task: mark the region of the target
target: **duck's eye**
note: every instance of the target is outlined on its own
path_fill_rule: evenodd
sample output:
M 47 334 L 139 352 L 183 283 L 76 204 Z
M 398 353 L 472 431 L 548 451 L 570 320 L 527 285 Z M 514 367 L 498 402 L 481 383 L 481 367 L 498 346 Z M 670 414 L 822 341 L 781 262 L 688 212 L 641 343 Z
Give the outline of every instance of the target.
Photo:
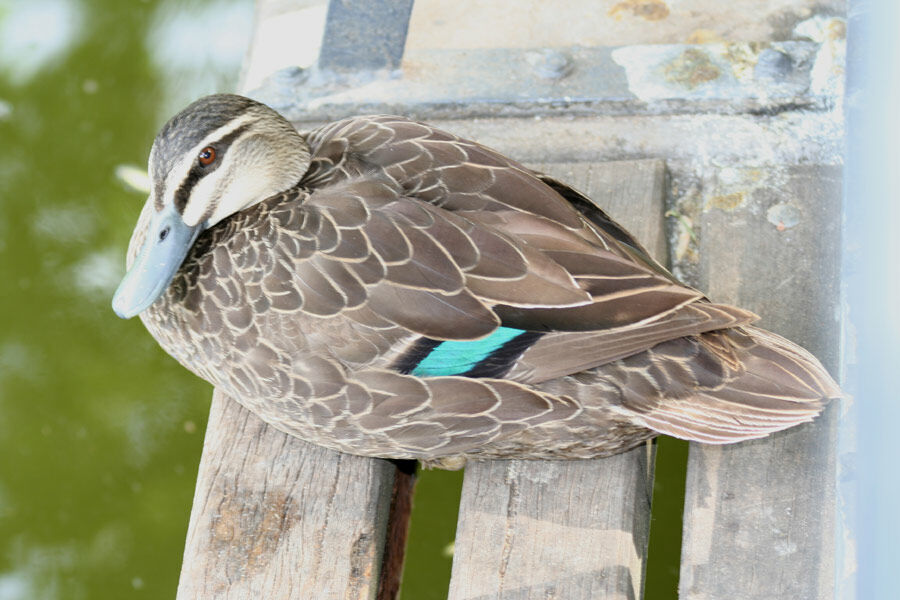
M 216 158 L 216 153 L 214 148 L 208 146 L 203 148 L 198 155 L 198 162 L 203 166 L 208 166 L 214 162 Z

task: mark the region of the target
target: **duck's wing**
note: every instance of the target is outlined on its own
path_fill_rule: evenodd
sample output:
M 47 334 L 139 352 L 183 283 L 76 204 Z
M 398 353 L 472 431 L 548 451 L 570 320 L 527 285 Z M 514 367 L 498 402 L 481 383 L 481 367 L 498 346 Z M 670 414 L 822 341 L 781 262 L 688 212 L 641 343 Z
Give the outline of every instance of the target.
M 455 212 L 518 214 L 534 218 L 530 224 L 520 220 L 520 227 L 537 229 L 549 222 L 566 231 L 565 237 L 577 236 L 591 244 L 598 245 L 628 261 L 639 263 L 684 288 L 667 270 L 654 260 L 637 240 L 584 194 L 549 176 L 532 171 L 519 163 L 475 142 L 458 137 L 429 125 L 394 116 L 366 116 L 337 121 L 306 135 L 312 154 L 311 166 L 301 184 L 313 189 L 341 180 L 362 178 L 390 181 L 409 197 Z
M 755 317 L 746 311 L 720 306 L 696 306 L 703 294 L 679 283 L 651 257 L 638 241 L 582 194 L 551 178 L 538 174 L 484 146 L 400 117 L 378 116 L 341 120 L 306 135 L 314 157 L 303 184 L 315 191 L 309 201 L 326 211 L 337 182 L 382 182 L 398 200 L 388 208 L 380 200 L 376 226 L 366 226 L 365 237 L 376 244 L 381 261 L 393 261 L 393 272 L 375 292 L 374 310 L 393 321 L 392 306 L 415 307 L 415 302 L 400 302 L 420 289 L 431 296 L 420 300 L 424 315 L 414 331 L 428 337 L 459 340 L 487 335 L 485 329 L 495 316 L 504 327 L 533 332 L 584 331 L 591 335 L 570 337 L 574 348 L 590 339 L 593 365 L 644 349 L 666 339 L 749 322 Z M 425 270 L 454 274 L 451 287 L 431 288 L 423 281 L 397 279 L 400 273 L 411 274 L 424 259 L 433 261 Z M 454 320 L 445 310 L 428 316 L 430 302 L 446 303 L 452 287 L 458 304 L 470 306 Z M 547 376 L 559 372 L 546 362 L 540 348 L 561 345 L 534 338 L 534 356 L 543 362 Z M 409 242 L 395 230 L 411 227 L 418 242 Z M 415 257 L 389 255 L 407 249 L 413 251 L 421 244 Z M 478 313 L 482 326 L 473 328 L 464 325 Z M 491 319 L 478 308 L 478 304 L 491 310 Z M 424 229 L 417 219 L 435 223 Z M 439 260 L 449 256 L 453 265 Z M 531 375 L 544 379 L 537 369 Z
M 620 250 L 624 252 L 634 260 L 654 269 L 656 272 L 677 282 L 674 276 L 656 260 L 652 256 L 636 238 L 610 216 L 595 202 L 582 193 L 568 185 L 542 173 L 536 173 L 537 177 L 561 196 L 574 208 L 596 227 L 606 234 L 607 238 L 615 240 Z
M 394 116 L 366 116 L 337 121 L 307 134 L 306 138 L 311 150 L 311 165 L 301 184 L 313 190 L 331 182 L 362 177 L 389 181 L 410 197 L 453 212 L 516 212 L 539 217 L 559 225 L 628 258 L 630 254 L 619 247 L 622 242 L 646 254 L 634 238 L 596 207 L 586 220 L 580 211 L 589 212 L 592 203 L 579 193 L 549 177 L 534 172 L 519 163 L 475 142 L 458 137 L 429 125 Z M 586 224 L 595 219 L 604 222 L 599 228 Z
M 667 339 L 750 322 L 755 316 L 745 311 L 697 301 L 703 296 L 638 261 L 631 260 L 546 217 L 513 210 L 476 210 L 452 211 L 409 197 L 394 182 L 358 177 L 319 188 L 300 202 L 268 201 L 270 224 L 252 229 L 275 243 L 278 260 L 259 287 L 278 311 L 295 310 L 322 317 L 341 314 L 370 329 L 403 328 L 407 333 L 390 351 L 396 370 L 426 376 L 465 374 L 472 377 L 503 377 L 525 357 L 514 378 L 531 383 L 578 371 L 644 350 Z M 557 341 L 559 332 L 579 332 Z

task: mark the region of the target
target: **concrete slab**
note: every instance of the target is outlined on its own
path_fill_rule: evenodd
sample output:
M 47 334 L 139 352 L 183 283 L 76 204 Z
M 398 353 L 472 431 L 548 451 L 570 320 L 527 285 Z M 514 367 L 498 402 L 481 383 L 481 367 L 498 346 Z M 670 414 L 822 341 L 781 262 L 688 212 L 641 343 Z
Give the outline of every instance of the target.
M 675 44 L 717 42 L 778 41 L 795 39 L 793 32 L 796 24 L 815 15 L 843 15 L 846 9 L 844 0 L 731 0 L 726 3 L 719 0 L 579 0 L 568 2 L 548 2 L 544 0 L 519 0 L 515 2 L 484 2 L 480 0 L 415 0 L 406 47 L 408 51 L 431 49 L 521 48 L 583 46 L 621 46 L 639 44 Z

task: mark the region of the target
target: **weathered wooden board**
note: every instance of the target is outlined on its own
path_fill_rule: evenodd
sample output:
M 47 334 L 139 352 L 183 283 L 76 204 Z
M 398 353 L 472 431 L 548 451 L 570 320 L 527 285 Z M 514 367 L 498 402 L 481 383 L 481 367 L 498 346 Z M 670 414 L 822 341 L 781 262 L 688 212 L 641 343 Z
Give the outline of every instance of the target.
M 396 467 L 388 461 L 346 455 L 312 445 L 273 429 L 234 401 L 217 391 L 214 396 L 196 488 L 177 598 L 181 600 L 256 600 L 260 598 L 322 599 L 374 599 L 378 588 Z
M 651 446 L 646 445 L 612 458 L 588 461 L 498 461 L 471 463 L 466 469 L 455 548 L 450 595 L 450 600 L 499 599 L 632 599 L 641 597 L 649 526 L 653 456 Z M 533 166 L 585 192 L 641 240 L 656 257 L 664 257 L 663 214 L 665 171 L 663 162 L 651 160 L 613 163 L 543 164 Z
M 680 598 L 695 600 L 734 598 L 757 600 L 777 598 L 817 599 L 833 597 L 834 565 L 835 450 L 837 405 L 833 406 L 815 422 L 760 440 L 729 446 L 691 445 L 684 520 Z M 714 300 L 733 303 L 752 310 L 764 317 L 759 324 L 802 344 L 819 357 L 834 374 L 837 362 L 840 201 L 840 167 L 792 166 L 761 174 L 759 169 L 730 170 L 727 185 L 711 190 L 703 216 L 701 235 L 701 274 L 703 287 Z

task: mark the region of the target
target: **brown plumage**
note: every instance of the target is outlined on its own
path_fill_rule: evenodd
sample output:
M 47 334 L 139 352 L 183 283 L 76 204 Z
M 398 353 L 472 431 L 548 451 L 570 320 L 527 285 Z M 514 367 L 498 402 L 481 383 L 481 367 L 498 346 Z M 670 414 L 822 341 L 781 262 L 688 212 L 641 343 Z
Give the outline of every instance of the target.
M 618 453 L 660 433 L 714 444 L 756 438 L 812 419 L 840 390 L 814 357 L 790 341 L 750 325 L 756 316 L 744 310 L 714 303 L 678 281 L 650 257 L 634 238 L 578 192 L 477 144 L 399 117 L 369 116 L 342 120 L 297 137 L 310 154 L 298 182 L 230 215 L 199 234 L 167 288 L 141 316 L 149 331 L 172 356 L 276 427 L 310 441 L 350 453 L 458 464 L 460 458 L 585 458 Z M 185 183 L 171 171 L 186 152 L 195 190 L 200 189 L 189 153 L 234 131 L 227 123 L 249 123 L 220 154 L 234 154 L 234 167 L 223 162 L 220 188 L 242 185 L 241 157 L 259 119 L 277 133 L 267 137 L 256 130 L 255 153 L 271 147 L 270 162 L 283 157 L 280 137 L 291 136 L 271 110 L 236 96 L 213 96 L 199 101 L 171 120 L 157 138 L 150 162 L 157 190 L 148 202 L 132 240 L 129 264 L 141 249 L 155 209 Z M 190 202 L 209 202 L 202 214 L 215 214 L 214 193 Z

